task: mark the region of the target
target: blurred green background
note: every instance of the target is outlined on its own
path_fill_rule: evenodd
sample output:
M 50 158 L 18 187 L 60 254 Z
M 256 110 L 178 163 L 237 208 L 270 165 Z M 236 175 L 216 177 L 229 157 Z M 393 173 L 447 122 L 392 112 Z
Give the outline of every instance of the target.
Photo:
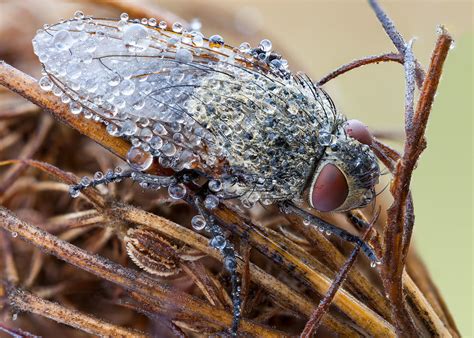
M 422 156 L 413 179 L 413 191 L 416 219 L 414 242 L 428 266 L 464 337 L 473 336 L 472 321 L 473 306 L 472 277 L 473 264 L 472 243 L 472 169 L 473 145 L 472 141 L 473 89 L 473 3 L 469 1 L 381 1 L 406 39 L 416 38 L 414 45 L 416 56 L 425 67 L 435 42 L 437 24 L 444 24 L 456 39 L 456 47 L 449 54 L 427 132 L 428 147 Z M 359 0 L 330 1 L 278 0 L 207 1 L 197 0 L 159 0 L 160 5 L 187 19 L 200 17 L 205 34 L 222 34 L 227 42 L 236 45 L 243 41 L 248 41 L 255 45 L 263 38 L 271 38 L 275 48 L 289 58 L 291 69 L 304 71 L 316 80 L 338 66 L 360 57 L 395 50 L 365 1 Z M 404 81 L 402 66 L 395 64 L 379 64 L 356 70 L 329 83 L 326 87 L 339 109 L 351 118 L 357 118 L 367 123 L 373 130 L 394 132 L 403 135 Z M 88 14 L 100 15 L 86 6 L 83 1 L 0 0 L 5 7 L 23 6 L 33 13 L 35 6 L 51 6 L 50 18 L 40 23 L 54 22 L 61 17 L 70 16 L 76 9 L 82 9 Z M 0 24 L 9 25 L 19 17 L 5 12 Z M 35 33 L 26 31 L 23 38 L 29 38 Z M 391 143 L 400 148 L 402 135 L 399 142 Z

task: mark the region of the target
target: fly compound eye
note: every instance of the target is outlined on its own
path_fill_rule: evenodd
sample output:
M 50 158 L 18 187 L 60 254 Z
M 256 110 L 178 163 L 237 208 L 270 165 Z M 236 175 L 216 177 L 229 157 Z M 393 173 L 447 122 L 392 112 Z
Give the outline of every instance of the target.
M 313 184 L 310 194 L 310 201 L 312 207 L 319 211 L 326 212 L 333 211 L 342 205 L 348 196 L 349 188 L 345 177 L 339 168 L 332 164 L 326 164 L 319 173 Z
M 344 126 L 345 130 L 349 136 L 355 139 L 361 143 L 368 145 L 371 145 L 373 141 L 373 137 L 367 126 L 360 121 L 354 119 L 352 120 L 348 120 L 345 124 Z

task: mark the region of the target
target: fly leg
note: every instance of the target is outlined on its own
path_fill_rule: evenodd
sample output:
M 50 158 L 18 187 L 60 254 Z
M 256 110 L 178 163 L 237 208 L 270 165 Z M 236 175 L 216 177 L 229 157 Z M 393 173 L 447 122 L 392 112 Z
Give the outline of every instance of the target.
M 89 187 L 94 187 L 102 184 L 106 185 L 110 183 L 118 182 L 129 178 L 138 183 L 144 188 L 157 190 L 162 187 L 166 187 L 176 183 L 178 179 L 174 176 L 159 176 L 147 174 L 139 171 L 135 171 L 131 169 L 117 170 L 109 170 L 104 174 L 100 173 L 96 173 L 92 179 L 86 176 L 82 178 L 78 184 L 69 186 L 69 192 L 72 197 L 77 197 L 81 191 Z
M 380 264 L 379 260 L 373 249 L 359 237 L 348 232 L 325 221 L 320 218 L 309 213 L 301 209 L 290 203 L 286 203 L 281 205 L 282 211 L 295 214 L 310 222 L 311 225 L 315 226 L 322 232 L 335 235 L 346 241 L 359 245 L 364 253 L 369 259 L 372 262 L 371 265 Z
M 237 259 L 235 249 L 232 243 L 226 240 L 222 229 L 215 218 L 207 209 L 201 196 L 198 195 L 194 197 L 193 202 L 199 213 L 206 221 L 206 229 L 208 229 L 212 236 L 210 243 L 211 246 L 219 250 L 224 255 L 224 268 L 230 273 L 231 279 L 231 293 L 233 305 L 233 318 L 231 330 L 231 335 L 236 337 L 241 317 L 241 303 L 239 278 L 237 272 Z

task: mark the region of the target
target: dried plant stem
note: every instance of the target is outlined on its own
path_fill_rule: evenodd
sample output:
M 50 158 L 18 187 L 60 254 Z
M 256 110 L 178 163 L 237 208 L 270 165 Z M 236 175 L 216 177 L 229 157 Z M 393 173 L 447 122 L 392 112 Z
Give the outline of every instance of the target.
M 445 304 L 422 262 L 413 253 L 412 258 L 407 261 L 407 268 L 410 276 L 404 270 L 403 275 L 403 282 L 405 291 L 408 297 L 410 297 L 410 302 L 430 332 L 437 332 L 437 335 L 447 336 L 445 330 L 447 328 L 452 336 L 460 336 L 459 332 L 450 313 Z M 372 148 L 384 164 L 391 172 L 395 173 L 396 165 L 401 159 L 401 155 L 394 150 L 375 139 Z M 414 282 L 409 276 L 414 277 Z M 440 321 L 444 324 L 440 325 Z
M 22 159 L 30 158 L 38 151 L 47 135 L 52 125 L 51 117 L 47 116 L 41 116 L 40 122 L 34 135 L 23 148 L 21 152 L 17 157 Z M 4 194 L 13 183 L 27 167 L 23 164 L 19 164 L 12 167 L 8 172 L 4 174 L 4 178 L 2 182 L 0 182 L 0 194 Z
M 434 311 L 447 327 L 451 334 L 455 337 L 460 337 L 460 333 L 457 328 L 453 318 L 443 299 L 440 294 L 438 289 L 431 279 L 430 275 L 425 265 L 421 260 L 415 250 L 411 248 L 407 261 L 406 271 L 413 280 L 416 286 L 420 289 L 420 293 L 427 301 L 432 306 Z M 416 299 L 412 303 L 416 303 Z
M 31 243 L 44 251 L 54 255 L 60 259 L 109 281 L 121 286 L 129 290 L 137 292 L 169 305 L 169 309 L 173 309 L 177 312 L 199 318 L 207 322 L 216 324 L 224 328 L 229 327 L 233 317 L 225 311 L 217 309 L 184 293 L 165 288 L 143 274 L 127 268 L 101 257 L 89 253 L 48 233 L 38 228 L 20 220 L 5 208 L 0 207 L 0 226 L 9 231 L 17 233 L 19 237 Z M 279 337 L 282 333 L 249 321 L 242 320 L 240 328 L 242 332 L 247 332 L 258 336 Z
M 407 44 L 402 36 L 398 31 L 395 26 L 393 22 L 383 10 L 379 4 L 377 0 L 368 0 L 369 3 L 383 27 L 389 37 L 401 55 L 406 55 L 406 48 Z M 425 73 L 418 61 L 414 60 L 415 64 L 415 74 L 416 80 L 418 87 L 421 87 L 424 80 Z
M 22 331 L 24 330 L 10 328 L 0 323 L 0 332 L 3 332 L 15 338 L 41 338 L 28 332 Z
M 12 307 L 17 311 L 21 311 L 30 312 L 76 328 L 90 334 L 103 336 L 122 337 L 149 337 L 138 331 L 125 328 L 112 324 L 75 310 L 69 309 L 56 303 L 45 300 L 30 293 L 23 290 L 7 286 L 8 299 Z
M 85 119 L 79 118 L 70 113 L 68 106 L 61 102 L 62 101 L 51 93 L 46 93 L 40 88 L 35 79 L 0 60 L 0 84 L 19 94 L 41 108 L 51 113 L 55 118 L 68 125 L 100 144 L 122 158 L 125 156 L 130 147 L 128 142 L 120 138 L 111 138 L 101 123 Z
M 440 318 L 436 313 L 433 308 L 428 302 L 425 297 L 420 290 L 406 272 L 404 272 L 402 278 L 404 286 L 404 290 L 406 294 L 408 301 L 414 306 L 414 311 L 420 318 L 424 323 L 431 336 L 434 335 L 444 337 L 452 337 L 451 333 Z
M 340 288 L 344 282 L 347 277 L 350 270 L 355 262 L 358 255 L 360 251 L 360 244 L 356 244 L 354 248 L 349 257 L 337 274 L 332 283 L 328 291 L 312 314 L 300 336 L 300 337 L 305 338 L 309 338 L 313 336 L 313 333 L 315 333 L 321 324 L 322 319 L 324 315 L 328 312 L 330 306 L 337 292 Z M 365 242 L 370 232 L 371 228 L 370 227 L 362 238 Z
M 10 234 L 7 232 L 0 229 L 0 250 L 1 256 L 3 261 L 4 277 L 10 284 L 15 285 L 19 282 L 19 277 L 13 255 L 12 247 L 10 238 L 6 237 Z
M 330 241 L 318 230 L 314 227 L 304 225 L 301 219 L 297 219 L 296 217 L 287 217 L 290 219 L 293 226 L 304 234 L 307 239 L 311 242 L 321 255 L 324 263 L 331 267 L 332 269 L 337 271 L 338 267 L 342 266 L 346 262 L 346 257 L 338 250 L 334 244 Z M 346 283 L 353 286 L 352 290 L 365 302 L 369 304 L 388 321 L 390 318 L 390 308 L 385 297 L 381 294 L 361 272 L 353 269 L 349 272 Z
M 219 252 L 208 245 L 208 239 L 189 229 L 150 213 L 130 206 L 115 206 L 110 208 L 109 214 L 119 218 L 124 221 L 142 225 L 152 228 L 170 237 L 183 242 L 216 259 L 223 260 Z M 311 302 L 300 296 L 290 288 L 262 270 L 253 264 L 250 264 L 250 274 L 252 281 L 260 285 L 268 291 L 292 304 L 297 310 L 304 314 L 309 316 L 314 306 Z M 391 325 L 379 317 L 369 309 L 362 309 L 362 307 L 366 307 L 344 291 L 341 296 L 337 298 L 337 305 L 344 304 L 342 310 L 344 311 L 353 306 L 356 310 L 351 310 L 356 322 L 361 324 L 363 328 L 369 332 L 391 334 Z M 331 282 L 327 277 L 315 271 L 311 270 L 313 274 L 319 277 L 322 282 L 317 285 L 318 289 L 327 290 L 330 286 Z M 239 261 L 239 269 L 243 269 L 243 263 Z M 331 322 L 326 323 L 331 327 Z M 369 311 L 368 315 L 363 311 Z
M 432 104 L 440 78 L 443 65 L 453 39 L 443 30 L 438 39 L 431 60 L 430 65 L 413 118 L 413 129 L 408 135 L 401 161 L 397 164 L 391 190 L 394 202 L 388 211 L 388 223 L 384 241 L 385 245 L 383 273 L 383 280 L 386 291 L 391 303 L 398 334 L 415 334 L 417 331 L 407 311 L 404 299 L 402 277 L 405 259 L 403 253 L 407 251 L 408 241 L 411 236 L 412 226 L 406 229 L 406 226 L 412 222 L 406 218 L 407 210 L 406 206 L 410 204 L 409 191 L 410 180 L 417 161 L 425 147 L 424 134 Z

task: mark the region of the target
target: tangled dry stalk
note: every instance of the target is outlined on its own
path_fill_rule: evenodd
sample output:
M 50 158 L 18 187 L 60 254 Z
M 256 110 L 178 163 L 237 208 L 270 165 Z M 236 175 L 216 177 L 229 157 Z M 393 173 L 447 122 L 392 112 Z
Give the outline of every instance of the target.
M 67 185 L 77 183 L 78 178 L 65 169 L 79 174 L 112 167 L 117 157 L 123 159 L 130 146 L 125 140 L 111 137 L 100 123 L 75 117 L 54 94 L 42 92 L 33 78 L 2 61 L 0 65 L 0 84 L 30 101 L 0 89 L 0 166 L 4 168 L 0 177 L 0 240 L 1 245 L 0 308 L 3 314 L 0 330 L 13 335 L 51 334 L 79 336 L 78 331 L 58 326 L 55 321 L 94 335 L 109 336 L 189 335 L 218 333 L 225 330 L 232 322 L 228 275 L 222 273 L 220 253 L 208 246 L 208 239 L 190 229 L 189 222 L 194 212 L 186 203 L 171 202 L 164 193 L 144 192 L 126 182 L 103 190 L 87 188 L 78 200 L 70 200 Z M 324 216 L 342 227 L 351 227 L 363 233 L 383 260 L 382 266 L 370 270 L 365 260 L 355 264 L 359 247 L 355 247 L 348 256 L 348 246 L 307 226 L 299 218 L 278 213 L 276 209 L 262 208 L 247 214 L 232 204 L 221 205 L 215 215 L 227 225 L 227 233 L 238 246 L 240 255 L 239 270 L 242 276 L 243 318 L 239 332 L 253 336 L 282 336 L 300 334 L 308 338 L 319 328 L 318 335 L 365 336 L 460 336 L 454 322 L 420 258 L 412 251 L 408 251 L 414 222 L 413 203 L 409 189 L 412 172 L 426 144 L 424 133 L 444 62 L 452 42 L 450 35 L 441 28 L 426 74 L 412 53 L 411 42 L 406 43 L 377 3 L 369 1 L 398 52 L 368 57 L 344 65 L 319 81 L 320 86 L 354 68 L 380 62 L 396 62 L 403 65 L 406 76 L 406 141 L 402 155 L 376 140 L 372 148 L 394 177 L 390 189 L 394 203 L 389 207 L 381 205 L 381 216 L 368 209 L 340 215 Z M 171 264 L 176 274 L 166 277 L 150 274 L 135 267 L 128 259 L 125 246 L 131 229 L 156 239 L 156 247 L 148 250 L 160 255 L 159 245 L 168 251 L 161 263 Z M 107 4 L 138 17 L 144 16 L 173 21 L 178 17 L 161 9 L 140 7 L 126 3 L 91 1 L 97 5 Z M 155 174 L 164 172 L 156 165 L 149 171 Z M 419 98 L 415 105 L 415 86 L 420 91 Z M 86 136 L 80 138 L 71 128 Z M 116 156 L 109 155 L 100 148 L 106 149 Z M 50 116 L 66 125 L 57 124 Z

